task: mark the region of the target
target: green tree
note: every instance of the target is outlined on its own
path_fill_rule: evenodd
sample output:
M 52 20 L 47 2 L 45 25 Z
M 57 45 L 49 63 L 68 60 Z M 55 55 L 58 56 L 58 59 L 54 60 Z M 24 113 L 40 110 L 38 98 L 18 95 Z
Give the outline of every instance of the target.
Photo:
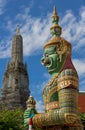
M 84 127 L 84 130 L 85 130 L 85 113 L 81 113 L 80 116 L 82 123 Z
M 19 108 L 11 110 L 7 110 L 4 106 L 0 111 L 0 130 L 24 130 L 23 114 L 23 110 Z

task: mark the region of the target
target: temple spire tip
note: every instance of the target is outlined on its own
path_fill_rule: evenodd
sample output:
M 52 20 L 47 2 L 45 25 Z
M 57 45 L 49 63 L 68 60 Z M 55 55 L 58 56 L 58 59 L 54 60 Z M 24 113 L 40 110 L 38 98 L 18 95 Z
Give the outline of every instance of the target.
M 19 35 L 20 33 L 20 29 L 19 24 L 17 24 L 16 31 L 16 35 Z
M 57 16 L 56 6 L 54 6 L 53 14 L 56 14 Z

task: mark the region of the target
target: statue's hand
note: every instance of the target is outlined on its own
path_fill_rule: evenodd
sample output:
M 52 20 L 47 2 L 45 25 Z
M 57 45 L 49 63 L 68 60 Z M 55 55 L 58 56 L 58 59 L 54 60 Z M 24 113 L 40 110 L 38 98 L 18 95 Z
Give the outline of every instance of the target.
M 73 123 L 77 120 L 79 119 L 77 115 L 72 113 L 66 113 L 65 116 L 65 121 L 69 124 Z

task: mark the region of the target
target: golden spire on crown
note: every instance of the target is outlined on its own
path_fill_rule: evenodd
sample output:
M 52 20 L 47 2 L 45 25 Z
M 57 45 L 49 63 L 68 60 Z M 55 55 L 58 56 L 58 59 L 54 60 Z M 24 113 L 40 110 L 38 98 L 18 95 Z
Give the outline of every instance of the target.
M 54 6 L 53 14 L 52 17 L 56 19 L 54 20 L 59 20 L 59 16 L 57 15 L 56 6 Z
M 61 34 L 62 29 L 58 24 L 59 20 L 59 16 L 57 14 L 56 10 L 56 6 L 54 6 L 54 8 L 52 18 L 52 22 L 53 24 L 50 29 L 52 36 L 56 37 L 54 36 L 60 36 Z

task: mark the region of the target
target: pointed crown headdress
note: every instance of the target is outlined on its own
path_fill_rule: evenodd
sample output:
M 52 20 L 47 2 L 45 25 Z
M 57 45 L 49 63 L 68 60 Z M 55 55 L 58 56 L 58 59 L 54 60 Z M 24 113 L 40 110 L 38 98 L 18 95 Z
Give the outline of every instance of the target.
M 44 49 L 49 47 L 50 46 L 55 45 L 56 46 L 56 50 L 59 55 L 62 55 L 63 53 L 67 53 L 67 52 L 71 53 L 71 47 L 72 49 L 71 43 L 70 43 L 63 38 L 62 36 L 61 38 L 62 28 L 59 26 L 58 21 L 59 23 L 59 16 L 57 14 L 56 10 L 56 6 L 54 6 L 54 9 L 52 17 L 52 21 L 53 25 L 51 26 L 50 31 L 52 35 L 52 38 L 45 44 Z

